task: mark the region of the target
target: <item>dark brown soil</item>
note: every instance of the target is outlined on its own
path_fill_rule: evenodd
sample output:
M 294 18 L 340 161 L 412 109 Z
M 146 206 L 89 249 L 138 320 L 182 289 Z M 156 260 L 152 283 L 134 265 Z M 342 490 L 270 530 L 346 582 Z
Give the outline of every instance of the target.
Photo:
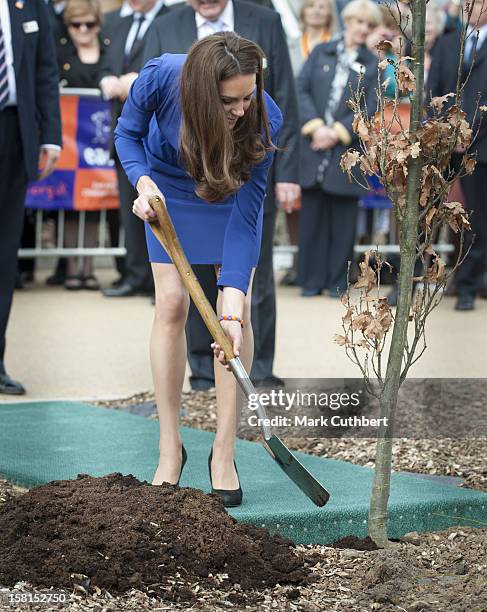
M 355 536 L 347 536 L 336 541 L 330 546 L 340 549 L 351 549 L 359 551 L 369 551 L 378 550 L 377 545 L 368 537 L 364 538 L 360 538 Z
M 35 488 L 19 497 L 12 497 L 0 506 L 0 585 L 12 586 L 20 579 L 36 585 L 69 588 L 79 583 L 86 589 L 98 587 L 117 595 L 133 588 L 167 599 L 181 600 L 194 598 L 190 585 L 197 581 L 207 587 L 239 584 L 244 589 L 271 587 L 277 584 L 303 585 L 309 578 L 302 554 L 295 551 L 291 542 L 278 536 L 271 536 L 266 530 L 238 523 L 226 512 L 219 498 L 194 489 L 166 485 L 154 487 L 133 477 L 115 473 L 99 478 L 80 474 L 76 480 L 55 481 Z

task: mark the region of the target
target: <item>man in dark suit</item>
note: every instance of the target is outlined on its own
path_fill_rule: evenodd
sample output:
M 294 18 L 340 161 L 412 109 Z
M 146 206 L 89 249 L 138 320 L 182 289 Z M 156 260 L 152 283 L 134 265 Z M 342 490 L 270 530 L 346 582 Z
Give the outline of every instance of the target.
M 477 137 L 470 152 L 477 151 L 477 165 L 473 174 L 462 179 L 466 209 L 473 211 L 470 220 L 473 229 L 465 235 L 467 248 L 471 244 L 471 249 L 456 274 L 457 301 L 455 308 L 462 311 L 473 310 L 475 297 L 483 289 L 487 246 L 487 190 L 485 186 L 485 178 L 487 174 L 487 123 L 484 116 Z M 487 105 L 487 13 L 483 7 L 483 0 L 475 0 L 470 18 L 470 35 L 465 44 L 465 55 L 462 76 L 465 88 L 463 94 L 462 107 L 475 134 L 479 125 L 479 114 L 476 110 L 478 105 Z M 460 33 L 454 32 L 439 39 L 434 50 L 426 91 L 431 92 L 433 97 L 455 92 L 460 51 Z M 475 238 L 472 244 L 472 234 Z
M 281 202 L 294 201 L 300 194 L 298 171 L 298 157 L 299 133 L 297 103 L 294 82 L 286 39 L 278 13 L 258 5 L 237 0 L 217 0 L 211 3 L 190 0 L 188 5 L 175 8 L 167 15 L 157 20 L 146 42 L 145 61 L 165 53 L 185 53 L 195 41 L 217 31 L 232 30 L 244 37 L 258 43 L 266 53 L 265 88 L 278 104 L 284 116 L 284 122 L 279 141 L 280 148 L 269 181 L 264 207 L 263 235 L 260 258 L 253 282 L 252 301 L 252 321 L 255 343 L 253 365 L 251 375 L 257 385 L 281 386 L 282 380 L 273 375 L 276 313 L 272 254 L 276 207 L 275 197 Z M 211 338 L 195 307 L 191 304 L 187 326 L 188 358 L 192 371 L 191 384 L 194 389 L 206 389 L 214 385 L 213 354 L 210 349 Z M 195 270 L 212 304 L 216 305 L 217 291 L 213 266 L 196 266 Z
M 119 116 L 131 85 L 142 66 L 144 42 L 155 18 L 169 11 L 162 0 L 130 0 L 129 4 L 133 11 L 131 15 L 121 16 L 118 10 L 107 15 L 104 32 L 111 42 L 106 54 L 101 71 L 100 86 L 106 98 L 112 100 L 113 128 Z M 126 297 L 143 294 L 150 294 L 153 290 L 152 276 L 147 254 L 144 225 L 132 214 L 132 204 L 138 195 L 129 182 L 114 150 L 113 151 L 117 172 L 120 200 L 120 216 L 122 225 L 125 231 L 125 244 L 127 253 L 125 259 L 125 275 L 122 282 L 116 286 L 107 289 L 103 292 L 106 297 Z
M 65 0 L 47 0 L 48 12 L 52 32 L 56 41 L 57 41 L 61 38 L 65 38 L 67 43 L 71 41 L 66 27 L 63 20 L 63 14 L 66 4 Z
M 24 201 L 28 181 L 43 178 L 51 173 L 59 156 L 61 145 L 61 127 L 59 106 L 58 75 L 53 36 L 51 32 L 45 0 L 31 0 L 27 2 L 19 0 L 3 0 L 0 4 L 0 393 L 13 394 L 25 394 L 25 388 L 7 375 L 4 364 L 6 328 L 10 312 L 17 269 L 17 252 L 20 242 L 24 212 Z M 40 164 L 42 170 L 39 176 L 38 168 Z

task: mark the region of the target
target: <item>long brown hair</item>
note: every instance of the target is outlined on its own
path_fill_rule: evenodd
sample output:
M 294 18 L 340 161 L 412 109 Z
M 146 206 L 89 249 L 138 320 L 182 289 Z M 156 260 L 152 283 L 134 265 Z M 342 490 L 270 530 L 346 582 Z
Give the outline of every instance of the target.
M 232 32 L 223 32 L 203 38 L 191 47 L 183 67 L 180 80 L 182 119 L 180 135 L 180 159 L 189 174 L 197 183 L 196 193 L 203 199 L 209 202 L 221 201 L 236 191 L 250 176 L 252 167 L 262 161 L 268 151 L 275 148 L 271 141 L 269 123 L 264 101 L 263 72 L 264 53 L 258 45 Z M 229 127 L 219 88 L 221 82 L 237 75 L 256 74 L 256 93 L 244 115 L 238 119 L 233 130 Z M 261 129 L 264 134 L 264 142 L 261 136 Z

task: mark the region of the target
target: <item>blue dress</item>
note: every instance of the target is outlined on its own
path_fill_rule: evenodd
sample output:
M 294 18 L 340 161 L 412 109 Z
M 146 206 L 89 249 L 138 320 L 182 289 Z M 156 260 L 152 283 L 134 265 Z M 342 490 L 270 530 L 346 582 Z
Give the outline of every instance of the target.
M 219 203 L 208 203 L 196 195 L 194 181 L 178 162 L 179 136 L 181 117 L 179 79 L 186 55 L 178 54 L 165 54 L 148 62 L 132 86 L 115 131 L 116 150 L 130 182 L 135 186 L 142 175 L 149 175 L 165 196 L 167 208 L 186 256 L 191 264 L 222 264 L 221 273 L 218 282 L 218 287 L 231 286 L 247 292 L 252 269 L 258 261 L 262 231 L 263 207 L 268 174 L 273 158 L 273 152 L 269 152 L 261 163 L 253 167 L 250 179 L 234 194 Z M 150 262 L 171 263 L 170 259 L 146 222 L 146 235 Z M 282 125 L 282 113 L 269 95 L 265 93 L 265 102 L 270 124 L 271 140 L 276 144 L 277 135 Z

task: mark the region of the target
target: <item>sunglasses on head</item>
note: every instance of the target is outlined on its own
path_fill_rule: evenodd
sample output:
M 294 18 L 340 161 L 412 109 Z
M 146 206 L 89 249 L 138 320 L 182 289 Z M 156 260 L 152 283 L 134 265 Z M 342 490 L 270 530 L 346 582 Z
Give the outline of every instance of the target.
M 95 21 L 81 22 L 77 21 L 73 21 L 69 23 L 69 26 L 79 30 L 82 26 L 86 26 L 87 29 L 92 29 L 96 27 L 97 27 L 98 23 Z

